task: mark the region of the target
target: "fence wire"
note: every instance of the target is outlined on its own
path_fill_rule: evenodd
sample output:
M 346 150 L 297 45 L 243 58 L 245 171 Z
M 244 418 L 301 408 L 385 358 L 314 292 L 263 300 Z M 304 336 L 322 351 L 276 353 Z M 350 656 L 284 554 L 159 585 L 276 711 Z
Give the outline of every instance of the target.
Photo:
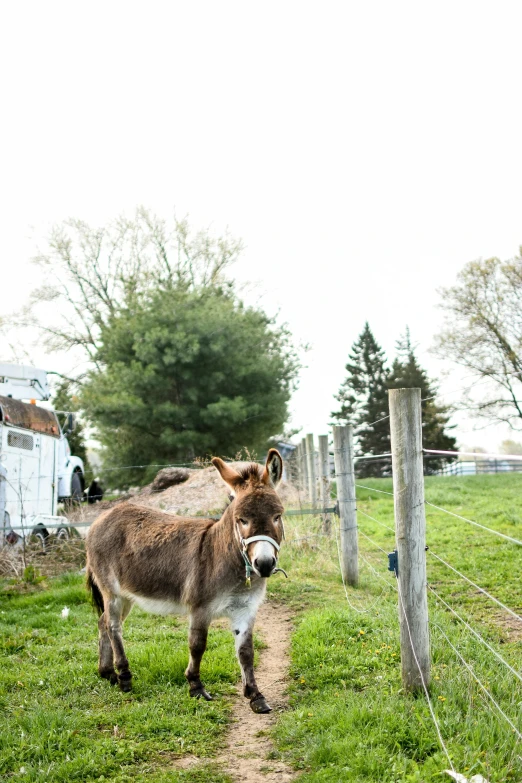
M 429 502 L 425 500 L 425 505 L 429 506 L 477 527 L 517 545 L 522 546 L 522 541 L 502 533 L 472 520 Z
M 441 597 L 428 583 L 427 588 L 434 594 L 435 598 L 439 601 L 474 635 L 486 648 L 490 650 L 501 663 L 522 683 L 522 675 L 512 667 L 484 638 Z
M 361 535 L 366 539 L 374 546 L 387 556 L 388 553 L 376 542 L 369 536 L 365 533 L 362 530 L 358 529 L 358 533 Z
M 393 492 L 386 491 L 364 485 L 358 484 L 356 482 L 355 486 L 358 488 L 364 489 L 376 492 L 377 493 L 384 494 L 393 497 Z
M 397 589 L 395 583 L 387 579 L 375 569 L 373 565 L 366 558 L 361 552 L 360 557 L 366 564 L 377 578 L 384 582 L 390 589 L 395 590 Z
M 395 528 L 393 528 L 385 523 L 382 522 L 376 519 L 362 510 L 363 509 L 357 508 L 357 512 L 361 514 L 377 524 L 381 526 L 391 532 L 395 535 Z
M 349 597 L 348 592 L 343 573 L 338 535 L 336 535 L 336 540 L 339 569 L 346 599 L 350 607 L 359 614 L 369 614 L 375 606 L 380 602 L 385 591 L 383 587 L 380 595 L 376 598 L 368 608 L 362 609 L 355 606 L 351 601 Z
M 89 467 L 90 471 L 93 475 L 102 474 L 104 475 L 110 472 L 135 469 L 158 468 L 186 468 L 196 470 L 201 470 L 212 466 L 210 464 L 195 462 L 193 463 L 172 463 L 158 464 L 136 465 L 131 465 L 115 466 L 108 468 L 100 467 L 96 469 Z M 36 478 L 41 479 L 53 479 L 57 478 L 57 473 L 47 474 L 41 474 L 37 472 L 33 472 L 24 476 L 16 476 L 16 481 L 29 481 Z
M 499 600 L 482 587 L 474 582 L 465 575 L 430 549 L 428 549 L 428 553 L 446 566 L 488 598 L 493 601 L 512 616 L 521 622 L 522 622 L 522 617 Z
M 435 726 L 440 744 L 447 758 L 453 772 L 455 773 L 455 769 L 441 733 L 440 727 L 433 708 L 428 690 L 417 655 L 413 641 L 410 627 L 400 587 L 400 582 L 397 578 L 397 589 L 402 612 L 405 622 L 413 656 L 418 670 L 422 685 L 428 704 L 431 716 Z
M 518 740 L 522 739 L 522 735 L 521 733 L 502 709 L 491 693 L 478 677 L 471 666 L 464 658 L 456 647 L 451 641 L 440 625 L 430 620 L 430 625 L 438 629 L 438 630 L 444 637 L 449 646 L 450 646 L 471 675 L 495 707 L 517 736 Z

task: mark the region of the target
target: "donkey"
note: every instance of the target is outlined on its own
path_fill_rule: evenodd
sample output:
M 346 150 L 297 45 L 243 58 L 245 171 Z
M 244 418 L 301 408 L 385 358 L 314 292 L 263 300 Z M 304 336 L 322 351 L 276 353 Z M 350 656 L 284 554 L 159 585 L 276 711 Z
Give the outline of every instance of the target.
M 283 507 L 275 490 L 281 479 L 283 467 L 282 457 L 276 449 L 270 449 L 264 468 L 254 462 L 237 470 L 219 458 L 213 458 L 212 462 L 231 491 L 232 500 L 219 520 L 183 517 L 125 503 L 101 515 L 90 528 L 87 538 L 87 585 L 99 614 L 99 674 L 125 691 L 130 691 L 132 676 L 123 646 L 122 624 L 134 604 L 149 612 L 160 614 L 189 614 L 189 662 L 185 674 L 188 681 L 190 696 L 213 700 L 200 679 L 200 663 L 206 648 L 208 628 L 213 618 L 228 617 L 235 637 L 236 652 L 241 667 L 244 695 L 255 713 L 266 713 L 272 710 L 257 686 L 254 674 L 253 629 L 257 611 L 265 596 L 267 578 L 277 571 L 278 554 L 283 536 Z

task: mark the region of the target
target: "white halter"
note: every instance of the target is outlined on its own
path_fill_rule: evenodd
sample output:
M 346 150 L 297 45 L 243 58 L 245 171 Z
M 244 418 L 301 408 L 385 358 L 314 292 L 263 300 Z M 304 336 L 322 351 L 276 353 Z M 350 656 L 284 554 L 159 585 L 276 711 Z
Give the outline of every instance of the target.
M 242 537 L 239 531 L 239 527 L 236 527 L 239 538 L 241 552 L 245 565 L 245 575 L 246 579 L 245 583 L 246 587 L 251 588 L 251 574 L 254 570 L 254 568 L 248 557 L 247 548 L 250 543 L 260 541 L 265 541 L 270 543 L 275 548 L 276 552 L 279 552 L 281 546 L 272 538 L 265 535 L 260 535 L 252 536 L 246 539 Z M 281 572 L 288 578 L 284 569 L 276 568 L 272 573 Z

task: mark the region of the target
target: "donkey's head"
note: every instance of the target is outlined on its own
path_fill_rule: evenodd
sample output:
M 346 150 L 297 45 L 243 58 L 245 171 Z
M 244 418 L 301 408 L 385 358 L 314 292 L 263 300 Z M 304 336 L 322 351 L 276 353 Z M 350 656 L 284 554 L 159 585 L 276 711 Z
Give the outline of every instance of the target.
M 283 536 L 283 527 L 282 516 L 284 509 L 275 490 L 281 479 L 283 467 L 282 457 L 276 449 L 270 449 L 264 469 L 256 463 L 251 463 L 237 470 L 219 458 L 213 458 L 212 462 L 230 489 L 234 497 L 231 507 L 234 525 L 234 534 L 247 557 L 254 571 L 261 577 L 269 577 L 277 566 L 278 548 Z

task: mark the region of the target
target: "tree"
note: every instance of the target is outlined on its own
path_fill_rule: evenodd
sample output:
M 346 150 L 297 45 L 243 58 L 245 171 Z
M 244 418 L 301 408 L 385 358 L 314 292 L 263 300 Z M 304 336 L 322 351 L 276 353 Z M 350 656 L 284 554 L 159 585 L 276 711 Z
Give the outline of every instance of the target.
M 500 445 L 499 450 L 502 454 L 513 455 L 522 455 L 522 443 L 509 439 L 507 439 L 502 441 Z
M 58 385 L 53 395 L 53 407 L 57 412 L 63 427 L 65 416 L 61 414 L 70 413 L 78 413 L 80 410 L 80 402 L 77 396 L 71 393 L 71 381 L 66 380 L 62 380 Z M 85 429 L 82 420 L 77 415 L 75 428 L 72 433 L 67 434 L 67 438 L 72 454 L 81 458 L 84 462 L 85 474 L 87 479 L 92 479 L 92 471 L 90 467 L 87 455 L 87 449 L 85 441 Z
M 429 379 L 426 371 L 419 365 L 411 339 L 408 326 L 405 333 L 397 343 L 397 356 L 394 361 L 387 382 L 388 388 L 421 388 L 422 426 L 423 446 L 428 449 L 456 451 L 456 439 L 447 433 L 449 419 L 448 408 L 438 405 L 435 400 L 437 389 L 435 384 Z M 453 462 L 456 457 L 432 457 L 425 460 L 425 472 L 429 474 L 438 471 L 446 461 Z
M 96 421 L 100 438 L 105 448 L 105 463 L 113 468 L 120 465 L 153 465 L 190 462 L 197 456 L 215 454 L 231 456 L 244 447 L 261 454 L 271 437 L 283 431 L 298 364 L 287 329 L 279 328 L 260 310 L 245 307 L 229 285 L 193 286 L 176 282 L 152 291 L 115 315 L 101 328 L 100 343 L 94 362 L 101 370 L 91 372 L 82 390 L 82 400 L 91 420 Z M 149 480 L 157 469 L 114 471 L 114 480 L 122 486 Z
M 81 358 L 96 366 L 101 331 L 121 310 L 132 306 L 134 301 L 149 292 L 175 286 L 190 288 L 206 287 L 224 283 L 226 271 L 239 256 L 243 248 L 242 242 L 227 235 L 214 237 L 207 231 L 191 232 L 188 221 L 174 218 L 169 223 L 140 206 L 132 219 L 120 216 L 103 227 L 93 227 L 79 219 L 69 219 L 52 228 L 46 249 L 39 252 L 33 260 L 47 276 L 48 281 L 33 292 L 29 304 L 16 320 L 16 325 L 37 327 L 45 345 L 50 351 L 74 349 Z M 44 318 L 38 318 L 40 305 L 44 305 Z
M 390 437 L 389 433 L 386 362 L 384 351 L 377 343 L 367 321 L 363 331 L 352 347 L 346 367 L 347 376 L 335 398 L 340 404 L 340 409 L 330 415 L 340 424 L 352 424 L 357 441 L 357 451 L 358 455 L 390 453 Z M 359 461 L 357 465 L 358 476 L 379 476 L 390 465 L 389 461 L 368 461 Z
M 242 251 L 242 242 L 226 235 L 215 237 L 207 231 L 191 232 L 187 220 L 163 220 L 140 207 L 132 220 L 121 216 L 100 229 L 79 220 L 67 220 L 52 230 L 47 247 L 35 260 L 52 282 L 37 288 L 18 323 L 36 326 L 47 349 L 68 351 L 77 366 L 74 391 L 104 445 L 107 467 L 182 462 L 213 452 L 231 455 L 243 447 L 262 450 L 270 437 L 281 434 L 288 415 L 288 403 L 299 365 L 287 330 L 279 327 L 260 310 L 244 307 L 226 273 Z M 122 484 L 136 483 L 151 476 L 152 469 L 122 472 Z M 43 306 L 44 318 L 38 318 Z
M 456 286 L 441 290 L 442 300 L 441 307 L 446 313 L 445 325 L 436 339 L 434 352 L 442 358 L 452 360 L 468 370 L 476 380 L 485 379 L 491 383 L 481 386 L 479 399 L 473 398 L 472 390 L 464 399 L 463 405 L 476 415 L 498 422 L 506 422 L 515 429 L 522 429 L 522 258 L 516 257 L 512 260 L 503 262 L 497 258 L 470 262 L 458 273 Z
M 331 415 L 341 423 L 352 423 L 357 441 L 357 451 L 358 455 L 387 454 L 391 449 L 388 390 L 394 388 L 421 388 L 423 443 L 426 448 L 445 450 L 456 450 L 456 439 L 447 434 L 449 415 L 446 407 L 435 404 L 437 389 L 417 360 L 408 327 L 403 337 L 397 342 L 397 355 L 393 362 L 391 370 L 387 371 L 385 354 L 376 341 L 367 322 L 363 331 L 353 346 L 346 367 L 348 374 L 336 398 L 341 404 L 340 410 Z M 391 459 L 360 460 L 356 464 L 357 474 L 361 476 L 380 476 L 389 474 L 391 467 Z M 442 457 L 426 460 L 426 473 L 436 472 L 446 461 L 453 461 L 454 457 Z

